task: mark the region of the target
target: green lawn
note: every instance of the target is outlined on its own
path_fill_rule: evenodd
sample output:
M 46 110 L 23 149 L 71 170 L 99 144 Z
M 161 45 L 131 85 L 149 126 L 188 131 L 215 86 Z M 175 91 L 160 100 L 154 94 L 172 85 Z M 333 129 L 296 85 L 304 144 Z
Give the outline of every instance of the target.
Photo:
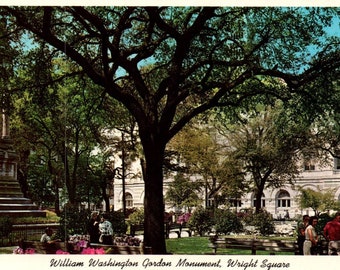
M 209 246 L 209 241 L 208 237 L 187 237 L 183 238 L 172 238 L 166 240 L 167 252 L 174 254 L 199 255 L 204 254 L 212 254 L 212 250 Z M 218 255 L 223 255 L 227 254 L 234 255 L 251 255 L 251 251 L 244 250 L 222 249 L 218 249 L 217 252 Z M 269 255 L 270 251 L 258 251 L 257 254 L 260 255 Z M 292 253 L 282 252 L 278 252 L 277 255 L 293 255 Z
M 209 246 L 209 242 L 208 237 L 187 237 L 183 238 L 174 238 L 166 240 L 167 252 L 174 254 L 197 255 L 208 254 L 212 254 L 212 250 Z M 234 255 L 251 255 L 250 251 L 244 250 L 222 249 L 218 249 L 217 252 L 218 255 L 227 255 L 225 254 Z M 2 247 L 0 250 L 0 254 L 10 254 L 14 251 L 12 247 Z M 269 251 L 258 251 L 257 254 L 260 255 L 269 255 Z M 275 253 L 278 255 L 294 255 L 290 253 L 281 252 L 283 253 Z

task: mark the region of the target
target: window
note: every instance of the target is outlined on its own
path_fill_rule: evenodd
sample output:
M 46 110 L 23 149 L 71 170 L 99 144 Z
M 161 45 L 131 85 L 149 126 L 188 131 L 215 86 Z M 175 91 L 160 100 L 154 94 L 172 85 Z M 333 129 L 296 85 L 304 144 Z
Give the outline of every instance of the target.
M 304 168 L 305 171 L 314 171 L 315 169 L 315 165 L 310 163 L 305 163 Z
M 262 198 L 261 207 L 265 207 L 266 206 L 264 196 L 262 196 Z M 254 194 L 253 203 L 253 207 L 257 206 L 256 205 L 256 201 L 255 196 Z
M 286 207 L 291 207 L 291 204 L 290 195 L 287 191 L 283 190 L 278 194 L 277 201 L 277 207 L 288 208 Z
M 213 207 L 214 205 L 214 198 L 208 198 L 207 206 L 209 207 Z
M 338 158 L 334 158 L 334 169 L 336 170 L 340 170 L 340 159 Z
M 132 208 L 133 206 L 133 198 L 131 194 L 130 193 L 126 193 L 125 195 L 126 207 Z
M 230 199 L 229 202 L 232 208 L 233 207 L 241 207 L 242 205 L 242 203 L 240 199 Z

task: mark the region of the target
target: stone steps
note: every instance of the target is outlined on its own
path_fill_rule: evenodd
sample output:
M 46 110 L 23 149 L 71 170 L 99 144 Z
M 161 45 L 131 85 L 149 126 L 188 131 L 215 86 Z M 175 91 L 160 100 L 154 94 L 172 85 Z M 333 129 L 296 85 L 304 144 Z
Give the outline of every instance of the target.
M 13 143 L 11 139 L 3 135 L 0 139 L 0 168 L 3 168 L 0 172 L 0 217 L 46 217 L 46 212 L 39 210 L 37 206 L 31 202 L 31 200 L 24 198 L 24 194 L 22 193 L 20 185 L 17 179 L 17 165 L 18 157 L 13 147 Z
M 33 204 L 30 199 L 24 198 L 23 199 L 22 193 L 21 195 L 17 197 L 13 197 L 5 196 L 0 197 L 0 217 L 8 216 L 9 217 L 46 217 L 46 212 L 38 209 L 37 205 Z
M 46 217 L 46 212 L 45 212 L 41 210 L 0 210 L 0 217 L 5 217 L 3 216 L 10 217 Z
M 36 205 L 32 204 L 1 204 L 0 202 L 0 210 L 6 210 L 10 209 L 11 210 L 38 210 L 38 207 Z
M 0 197 L 0 204 L 31 204 L 31 200 L 27 198 L 25 198 L 21 196 L 22 197 Z
M 0 196 L 3 197 L 11 197 L 9 198 L 13 197 L 18 198 L 23 197 L 23 195 L 20 191 L 16 190 L 13 190 L 9 191 L 0 191 Z

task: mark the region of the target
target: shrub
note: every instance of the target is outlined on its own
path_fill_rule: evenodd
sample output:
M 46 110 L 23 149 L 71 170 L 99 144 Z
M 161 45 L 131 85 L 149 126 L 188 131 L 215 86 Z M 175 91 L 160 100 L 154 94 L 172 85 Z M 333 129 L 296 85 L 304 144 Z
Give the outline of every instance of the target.
M 62 212 L 60 216 L 60 227 L 58 232 L 57 233 L 57 238 L 63 239 L 63 241 L 66 236 L 66 239 L 69 235 L 80 234 L 86 234 L 87 232 L 87 225 L 90 215 L 90 211 L 88 210 L 79 210 L 79 208 L 75 206 L 72 206 L 66 205 L 62 211 Z
M 217 235 L 218 234 L 222 233 L 223 234 L 228 234 L 232 232 L 233 232 L 237 233 L 242 231 L 243 230 L 243 226 L 240 219 L 235 213 L 229 210 L 216 209 L 215 214 L 215 219 L 214 217 L 215 223 L 215 227 Z
M 199 234 L 201 236 L 202 236 L 206 233 L 210 232 L 214 224 L 212 216 L 210 211 L 206 209 L 201 208 L 197 208 L 191 216 L 188 222 L 188 224 L 189 228 L 193 230 Z
M 115 235 L 122 235 L 126 233 L 127 227 L 125 220 L 124 213 L 119 211 L 112 211 L 108 213 L 109 217 L 108 221 L 109 220 L 112 223 L 113 231 Z
M 7 238 L 11 232 L 12 230 L 12 222 L 10 218 L 8 217 L 1 217 L 0 220 L 0 237 L 3 238 Z
M 329 214 L 325 213 L 318 215 L 318 224 L 317 224 L 315 229 L 318 234 L 322 233 L 323 229 L 327 222 L 331 221 L 334 217 L 335 216 L 330 216 Z
M 134 212 L 129 215 L 129 224 L 137 225 L 145 223 L 144 222 L 144 208 L 139 208 L 134 211 Z
M 251 225 L 254 225 L 257 230 L 263 235 L 269 235 L 274 233 L 274 225 L 273 218 L 271 214 L 264 210 L 260 211 L 262 212 L 253 215 L 253 221 Z

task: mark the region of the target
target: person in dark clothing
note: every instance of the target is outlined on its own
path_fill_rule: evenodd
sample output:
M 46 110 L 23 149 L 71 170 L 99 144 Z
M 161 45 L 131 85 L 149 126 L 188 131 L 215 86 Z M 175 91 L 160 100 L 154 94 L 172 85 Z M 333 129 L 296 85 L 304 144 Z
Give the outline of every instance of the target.
M 297 238 L 299 250 L 299 255 L 303 255 L 303 247 L 305 239 L 305 230 L 309 224 L 309 215 L 304 215 L 303 218 L 302 222 L 299 223 L 298 228 L 298 240 Z
M 99 222 L 100 224 L 99 216 L 97 212 L 93 212 L 87 226 L 87 230 L 89 235 L 90 235 L 90 243 L 99 243 L 100 232 L 99 229 Z

